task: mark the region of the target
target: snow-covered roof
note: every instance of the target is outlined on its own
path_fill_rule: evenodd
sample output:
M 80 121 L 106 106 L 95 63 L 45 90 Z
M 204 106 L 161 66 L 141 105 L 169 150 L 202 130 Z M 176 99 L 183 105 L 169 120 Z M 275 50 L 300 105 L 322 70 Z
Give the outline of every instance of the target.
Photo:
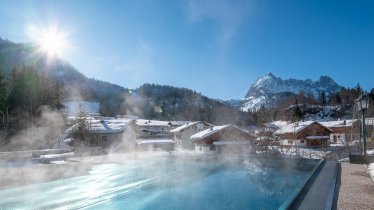
M 134 120 L 130 119 L 126 119 L 122 118 L 121 119 L 109 118 L 108 118 L 100 120 L 98 119 L 93 119 L 86 120 L 87 129 L 93 133 L 119 133 L 123 132 L 128 125 Z M 78 124 L 75 124 L 66 131 L 67 133 L 71 133 L 77 128 Z
M 189 121 L 170 121 L 173 127 L 174 126 L 181 126 L 187 123 L 192 123 Z
M 228 125 L 216 126 L 214 126 L 208 129 L 202 131 L 195 134 L 190 137 L 192 139 L 202 139 L 213 134 L 226 128 L 230 126 L 233 126 L 229 124 Z
M 278 135 L 282 134 L 291 133 L 298 133 L 307 127 L 314 123 L 319 123 L 315 121 L 306 121 L 304 122 L 299 122 L 291 123 L 287 125 L 282 127 L 278 130 L 274 132 L 274 133 Z
M 137 119 L 136 122 L 137 125 L 140 126 L 158 126 L 163 127 L 178 126 L 182 125 L 188 122 L 189 121 L 162 121 L 158 120 L 142 119 Z
M 196 140 L 203 139 L 215 133 L 225 129 L 229 127 L 233 127 L 234 128 L 250 135 L 247 131 L 244 130 L 239 128 L 239 127 L 229 124 L 228 125 L 216 126 L 214 126 L 212 127 L 197 133 L 191 136 L 190 138 Z
M 178 127 L 170 131 L 172 133 L 176 133 L 181 131 L 199 123 L 203 123 L 210 126 L 214 126 L 213 125 L 205 122 L 200 121 L 197 121 L 193 122 L 189 123 L 189 122 L 184 124 L 184 125 Z
M 138 140 L 136 141 L 138 145 L 151 144 L 159 144 L 157 145 L 164 144 L 174 144 L 174 141 L 170 139 L 148 139 L 146 140 Z
M 248 141 L 240 141 L 224 140 L 219 140 L 221 141 L 216 141 L 212 143 L 215 145 L 246 145 L 251 143 Z

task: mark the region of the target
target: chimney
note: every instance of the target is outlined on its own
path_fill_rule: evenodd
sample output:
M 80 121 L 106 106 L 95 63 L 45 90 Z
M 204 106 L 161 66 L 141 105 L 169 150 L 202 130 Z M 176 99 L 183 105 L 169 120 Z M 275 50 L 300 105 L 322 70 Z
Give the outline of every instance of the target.
M 212 131 L 213 130 L 213 126 L 210 126 L 210 130 Z
M 344 120 L 343 123 L 343 125 L 346 125 L 346 120 Z

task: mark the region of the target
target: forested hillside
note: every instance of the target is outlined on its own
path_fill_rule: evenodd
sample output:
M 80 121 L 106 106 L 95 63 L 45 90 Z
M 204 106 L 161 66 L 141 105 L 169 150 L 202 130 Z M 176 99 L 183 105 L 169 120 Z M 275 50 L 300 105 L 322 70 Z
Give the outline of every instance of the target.
M 154 119 L 173 120 L 200 120 L 218 124 L 226 124 L 231 123 L 241 125 L 247 124 L 252 122 L 250 114 L 244 112 L 215 100 L 202 95 L 192 90 L 184 88 L 178 88 L 170 86 L 164 86 L 152 84 L 145 84 L 126 95 L 123 106 L 123 110 L 130 114 L 132 113 L 137 114 L 143 117 Z
M 94 79 L 90 79 L 85 76 L 66 61 L 57 58 L 49 59 L 44 55 L 37 52 L 36 47 L 31 44 L 15 43 L 0 38 L 0 65 L 2 66 L 5 76 L 9 77 L 14 68 L 21 68 L 24 66 L 31 66 L 39 73 L 53 80 L 58 80 L 64 84 L 64 89 L 63 96 L 66 100 L 80 98 L 84 100 L 91 100 L 104 99 L 119 95 L 127 91 L 127 89 L 118 85 Z

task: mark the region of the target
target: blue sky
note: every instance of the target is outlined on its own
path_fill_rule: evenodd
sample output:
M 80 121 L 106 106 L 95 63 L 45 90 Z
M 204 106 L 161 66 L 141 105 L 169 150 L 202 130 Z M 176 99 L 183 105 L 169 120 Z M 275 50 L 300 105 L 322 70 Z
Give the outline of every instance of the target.
M 283 78 L 309 79 L 316 80 L 322 75 L 330 76 L 343 86 L 353 87 L 359 82 L 361 86 L 368 90 L 374 87 L 374 1 L 318 0 L 255 0 L 133 0 L 114 1 L 90 0 L 42 1 L 0 0 L 0 37 L 19 42 L 32 42 L 28 28 L 33 25 L 44 26 L 57 25 L 60 31 L 68 34 L 67 41 L 71 47 L 63 52 L 63 57 L 88 77 L 107 81 L 134 89 L 144 83 L 157 83 L 193 89 L 210 97 L 223 99 L 242 98 L 252 83 L 259 77 L 270 72 Z

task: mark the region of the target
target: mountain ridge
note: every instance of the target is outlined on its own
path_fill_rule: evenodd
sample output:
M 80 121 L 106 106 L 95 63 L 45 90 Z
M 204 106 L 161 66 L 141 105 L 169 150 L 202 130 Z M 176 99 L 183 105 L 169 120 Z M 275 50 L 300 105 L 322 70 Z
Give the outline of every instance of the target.
M 269 73 L 257 79 L 250 87 L 243 99 L 237 100 L 229 100 L 225 102 L 230 104 L 244 111 L 256 110 L 264 106 L 268 108 L 274 107 L 286 99 L 302 92 L 306 95 L 311 93 L 315 98 L 319 98 L 322 93 L 328 95 L 340 91 L 343 87 L 337 84 L 331 77 L 327 76 L 320 76 L 319 80 L 313 81 L 310 79 L 302 80 L 290 78 L 285 80 L 272 74 L 273 73 Z

